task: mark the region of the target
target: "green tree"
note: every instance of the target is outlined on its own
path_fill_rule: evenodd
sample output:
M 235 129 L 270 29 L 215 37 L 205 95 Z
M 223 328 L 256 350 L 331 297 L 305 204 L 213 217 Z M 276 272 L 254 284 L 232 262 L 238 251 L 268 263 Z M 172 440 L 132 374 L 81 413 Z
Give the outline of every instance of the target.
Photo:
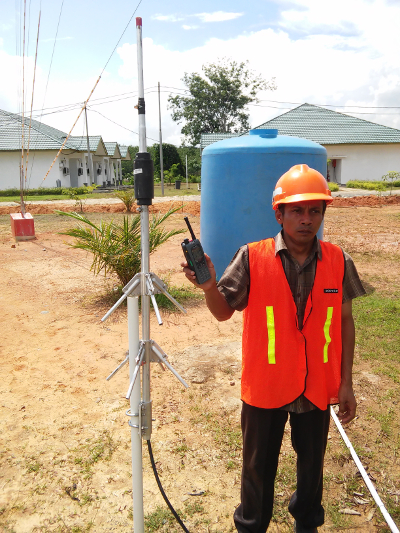
M 178 164 L 174 164 L 169 168 L 171 169 L 164 171 L 164 176 L 167 182 L 171 185 L 173 181 L 179 180 L 183 180 L 184 179 L 179 170 L 179 166 Z
M 201 133 L 224 133 L 245 131 L 249 129 L 249 114 L 245 107 L 252 102 L 257 102 L 257 92 L 264 90 L 276 90 L 274 77 L 268 82 L 248 68 L 248 61 L 239 63 L 233 60 L 223 59 L 216 63 L 207 64 L 202 67 L 204 78 L 199 73 L 185 74 L 182 80 L 187 89 L 187 96 L 172 96 L 168 97 L 169 107 L 172 111 L 172 119 L 178 123 L 184 122 L 181 133 L 185 135 L 185 141 L 192 146 L 199 145 Z
M 198 148 L 191 146 L 184 146 L 178 148 L 179 155 L 185 168 L 186 165 L 186 156 L 187 154 L 188 172 L 189 176 L 193 175 L 194 176 L 200 176 L 201 172 L 201 160 L 200 151 Z M 186 171 L 185 174 L 186 177 Z
M 163 151 L 163 170 L 168 171 L 172 166 L 172 165 L 176 164 L 180 175 L 184 175 L 185 171 L 180 155 L 176 146 L 171 144 L 166 143 L 162 143 Z M 151 148 L 151 155 L 153 160 L 154 166 L 154 173 L 156 177 L 160 177 L 160 156 L 159 143 L 155 143 Z
M 133 174 L 133 166 L 134 160 L 138 151 L 139 151 L 139 147 L 137 146 L 128 146 L 128 149 L 131 159 L 130 161 L 121 161 L 123 178 L 132 174 Z
M 400 172 L 393 171 L 389 171 L 386 175 L 382 176 L 382 180 L 386 183 L 389 183 L 390 187 L 390 194 L 392 194 L 392 189 L 394 182 L 400 179 Z

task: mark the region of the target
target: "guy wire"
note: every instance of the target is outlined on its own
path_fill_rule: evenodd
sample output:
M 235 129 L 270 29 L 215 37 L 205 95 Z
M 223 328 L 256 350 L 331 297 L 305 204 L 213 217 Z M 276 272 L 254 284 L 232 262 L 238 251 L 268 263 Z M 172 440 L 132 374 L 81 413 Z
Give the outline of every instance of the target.
M 25 180 L 25 186 L 27 183 L 27 174 L 29 155 L 30 143 L 30 139 L 32 119 L 32 113 L 34 97 L 35 82 L 36 72 L 37 61 L 38 49 L 39 35 L 41 15 L 41 11 L 39 11 L 39 15 L 37 35 L 35 56 L 34 71 L 33 77 L 32 94 L 31 101 L 30 118 L 28 134 L 27 153 L 26 157 L 25 176 L 24 174 Z
M 65 139 L 62 145 L 54 159 L 50 167 L 42 181 L 40 185 L 44 182 L 61 152 L 63 149 L 74 128 L 81 115 L 93 93 L 99 82 L 103 73 L 109 62 L 117 47 L 134 16 L 136 12 L 142 1 L 140 0 L 133 13 L 121 35 L 110 56 L 107 61 L 96 82 L 87 99 L 84 103 L 79 113 L 77 118 Z

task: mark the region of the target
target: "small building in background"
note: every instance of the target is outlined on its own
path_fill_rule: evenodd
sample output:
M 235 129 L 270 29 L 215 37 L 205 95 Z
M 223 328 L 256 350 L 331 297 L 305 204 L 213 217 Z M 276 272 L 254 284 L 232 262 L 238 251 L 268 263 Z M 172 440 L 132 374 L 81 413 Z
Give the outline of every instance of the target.
M 400 171 L 400 130 L 381 125 L 318 106 L 306 104 L 300 106 L 259 125 L 255 129 L 278 129 L 278 134 L 303 138 L 319 143 L 326 148 L 329 162 L 327 172 L 329 181 L 344 185 L 351 180 L 370 181 L 379 180 L 390 171 Z M 201 150 L 213 142 L 242 134 L 222 134 L 214 133 L 201 135 Z
M 48 172 L 57 154 L 67 137 L 67 133 L 34 120 L 30 121 L 29 117 L 25 117 L 24 126 L 20 115 L 0 110 L 0 189 L 20 188 L 20 167 L 22 163 L 22 135 L 24 140 L 25 155 L 24 160 L 25 189 L 32 189 L 42 187 L 75 187 L 94 184 L 101 186 L 114 186 L 122 183 L 121 159 L 131 160 L 128 148 L 122 150 L 123 156 L 118 143 L 104 143 L 102 136 L 89 136 L 89 146 L 93 164 L 93 183 L 90 182 L 90 176 L 86 136 L 70 136 L 57 160 Z

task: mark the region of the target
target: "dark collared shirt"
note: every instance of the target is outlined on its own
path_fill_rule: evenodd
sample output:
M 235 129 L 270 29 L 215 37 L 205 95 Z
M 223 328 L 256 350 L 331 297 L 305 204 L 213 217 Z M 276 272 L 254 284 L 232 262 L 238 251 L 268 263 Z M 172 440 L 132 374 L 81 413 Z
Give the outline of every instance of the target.
M 299 327 L 303 328 L 303 319 L 308 297 L 314 283 L 317 261 L 322 259 L 322 251 L 319 241 L 316 237 L 310 254 L 302 266 L 288 251 L 281 231 L 275 238 L 275 254 L 279 253 L 285 274 L 296 305 Z M 226 269 L 218 284 L 218 288 L 225 298 L 230 307 L 238 311 L 244 310 L 247 306 L 250 287 L 250 277 L 248 248 L 246 244 L 239 249 Z M 342 303 L 365 294 L 365 292 L 352 259 L 348 254 L 344 251 L 345 265 L 345 272 L 343 280 L 343 290 Z M 282 409 L 298 413 L 309 411 L 317 408 L 302 395 L 293 402 L 281 408 Z

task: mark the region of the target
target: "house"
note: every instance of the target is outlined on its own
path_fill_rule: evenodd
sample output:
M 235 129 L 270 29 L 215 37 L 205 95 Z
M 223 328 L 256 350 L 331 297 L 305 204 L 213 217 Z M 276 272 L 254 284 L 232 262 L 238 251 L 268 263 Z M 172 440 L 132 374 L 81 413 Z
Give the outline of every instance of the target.
M 260 125 L 255 129 L 278 129 L 279 135 L 293 136 L 307 139 L 319 143 L 326 148 L 329 162 L 328 167 L 328 178 L 333 182 L 345 184 L 350 180 L 378 180 L 389 171 L 400 171 L 400 130 L 381 125 L 321 107 L 306 103 Z M 201 136 L 201 148 L 224 138 L 230 134 L 206 134 Z
M 89 138 L 89 146 L 93 168 L 93 183 L 102 186 L 117 184 L 122 178 L 121 159 L 131 160 L 128 149 L 120 149 L 118 143 L 105 143 L 101 136 L 70 136 L 58 158 L 49 171 L 56 156 L 67 136 L 65 132 L 49 126 L 35 120 L 30 121 L 29 117 L 25 117 L 24 124 L 20 115 L 0 110 L 0 189 L 20 188 L 20 168 L 22 160 L 22 135 L 23 133 L 25 153 L 24 158 L 25 174 L 24 188 L 53 187 L 76 187 L 90 184 L 90 175 L 87 144 Z

